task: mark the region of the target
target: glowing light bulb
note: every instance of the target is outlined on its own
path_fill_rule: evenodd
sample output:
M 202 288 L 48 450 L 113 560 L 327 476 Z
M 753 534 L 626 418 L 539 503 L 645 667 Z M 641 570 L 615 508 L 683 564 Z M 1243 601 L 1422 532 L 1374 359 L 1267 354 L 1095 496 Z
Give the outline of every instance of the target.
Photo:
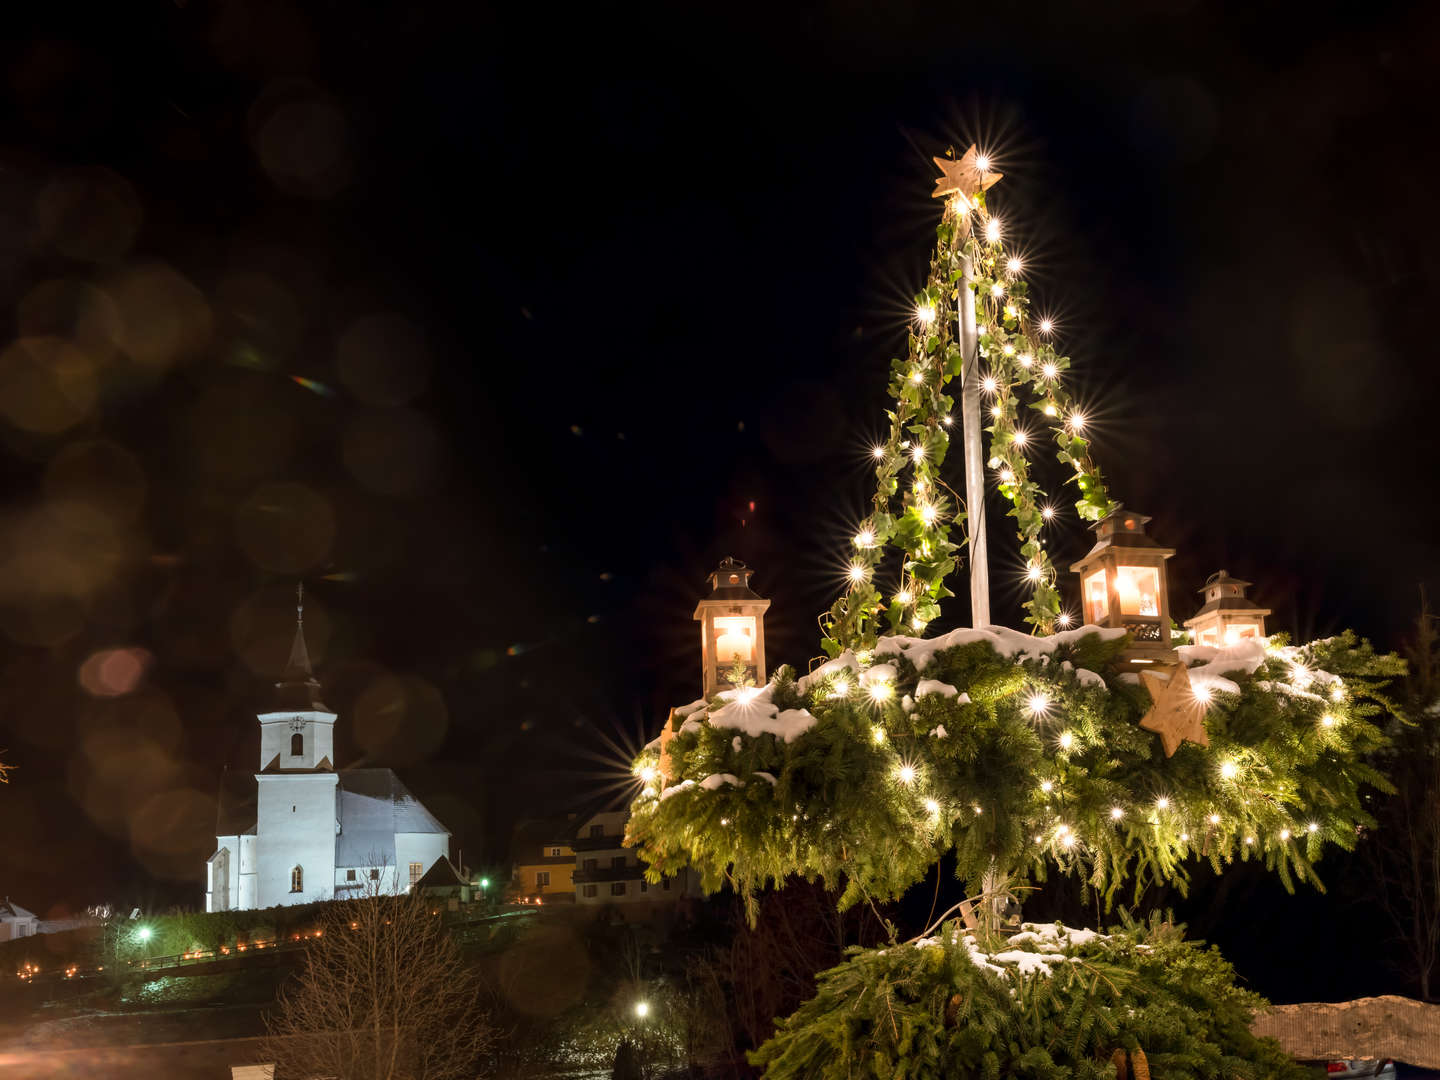
M 1050 334 L 1053 330 L 1053 321 L 1047 318 L 1040 321 L 1040 332 L 1046 334 Z
M 1319 824 L 1313 821 L 1307 824 L 1307 832 L 1313 834 L 1317 832 L 1319 828 Z
M 748 705 L 760 694 L 760 690 L 755 687 L 744 687 L 736 691 L 735 701 L 743 706 Z
M 936 310 L 933 304 L 925 303 L 918 306 L 916 310 L 916 317 L 922 324 L 929 325 L 935 320 L 936 314 Z
M 1326 728 L 1333 728 L 1337 722 L 1336 717 L 1333 715 L 1327 713 L 1321 717 L 1321 725 Z
M 1212 813 L 1207 818 L 1208 823 L 1212 825 L 1218 825 L 1221 821 L 1219 814 Z
M 721 826 L 728 826 L 730 822 L 728 818 L 721 817 L 720 822 Z
M 1121 820 L 1124 816 L 1124 810 L 1120 807 L 1116 806 L 1111 808 L 1110 813 L 1111 820 Z
M 1311 675 L 1308 669 L 1302 664 L 1297 664 L 1292 665 L 1291 672 L 1291 679 L 1298 688 L 1304 688 L 1311 681 Z
M 999 404 L 995 404 L 990 411 L 992 416 L 999 417 L 1003 415 L 1003 409 Z
M 1032 355 L 1028 354 L 1021 354 L 1018 359 L 1021 365 L 1027 369 L 1033 366 L 1034 360 Z
M 881 703 L 891 698 L 894 692 L 893 688 L 889 682 L 881 681 L 876 681 L 871 684 L 868 689 L 869 695 L 874 702 Z
M 851 582 L 858 583 L 864 581 L 867 573 L 866 569 L 863 565 L 857 564 L 851 564 L 848 571 L 848 575 Z
M 1000 479 L 1002 483 L 1011 483 L 1014 479 L 1014 473 L 1010 468 L 1006 467 L 1000 471 Z
M 1345 692 L 1343 684 L 1337 681 L 1331 688 L 1329 695 L 1332 701 L 1338 702 L 1343 700 Z
M 834 698 L 843 698 L 847 696 L 849 692 L 849 685 L 848 680 L 841 678 L 834 682 L 831 696 Z
M 1238 765 L 1233 761 L 1227 760 L 1221 764 L 1220 772 L 1223 779 L 1232 780 L 1238 775 Z
M 992 297 L 998 298 L 1004 296 L 1004 286 L 997 282 L 992 285 L 990 290 Z
M 987 376 L 982 381 L 982 390 L 988 394 L 994 394 L 998 388 L 997 380 L 992 376 Z
M 1027 567 L 1026 574 L 1027 581 L 1035 582 L 1041 580 L 1044 571 L 1040 565 L 1032 563 Z
M 925 800 L 924 806 L 927 812 L 932 816 L 938 816 L 940 809 L 939 803 L 933 797 Z
M 1058 744 L 1061 750 L 1068 752 L 1073 748 L 1075 740 L 1073 734 L 1068 731 L 1060 732 L 1058 739 Z
M 1049 417 L 1053 417 L 1057 415 L 1057 410 L 1055 405 L 1048 401 L 1045 405 L 1043 410 L 1045 415 Z
M 1196 685 L 1192 687 L 1192 694 L 1195 700 L 1202 705 L 1207 705 L 1211 702 L 1213 694 L 1209 687 L 1202 685 Z
M 947 427 L 951 426 L 953 422 L 953 418 L 948 414 L 941 417 L 941 424 Z
M 899 779 L 902 784 L 908 785 L 914 782 L 916 774 L 914 767 L 907 764 L 901 766 L 897 774 Z
M 1253 845 L 1255 838 L 1252 836 L 1246 836 L 1244 839 L 1244 843 L 1247 845 Z
M 910 378 L 911 384 L 918 385 L 923 382 L 923 374 L 917 369 L 911 373 Z
M 1169 810 L 1170 802 L 1167 798 L 1162 796 L 1156 800 L 1156 804 L 1157 809 L 1162 811 Z
M 866 528 L 856 534 L 854 541 L 855 545 L 862 548 L 870 548 L 875 546 L 876 539 L 875 534 L 872 529 Z
M 1053 506 L 1045 506 L 1042 510 L 1042 517 L 1046 520 L 1050 520 L 1054 518 L 1056 512 Z
M 975 164 L 978 170 L 983 173 L 989 171 L 989 160 L 987 155 L 979 154 L 975 160 Z
M 1076 431 L 1080 431 L 1084 429 L 1085 425 L 1085 420 L 1083 415 L 1079 413 L 1073 413 L 1070 418 L 1070 426 Z
M 1188 832 L 1181 832 L 1179 839 L 1183 842 L 1188 842 L 1190 838 Z
M 874 743 L 879 744 L 884 743 L 886 736 L 884 730 L 878 726 L 877 726 L 872 729 L 872 738 Z
M 1022 268 L 1022 261 L 1017 257 L 1011 256 L 1007 262 L 1007 270 L 1012 274 L 1018 274 Z
M 1059 627 L 1063 629 L 1069 627 L 1072 621 L 1072 616 L 1067 612 L 1062 611 L 1057 615 L 1056 622 Z
M 927 504 L 922 505 L 920 513 L 923 521 L 926 525 L 933 525 L 937 518 L 938 514 L 937 508 L 932 504 Z
M 656 777 L 656 769 L 652 766 L 646 766 L 641 770 L 640 775 L 642 783 L 649 784 Z
M 1072 833 L 1068 832 L 1058 839 L 1062 846 L 1067 849 L 1073 848 L 1077 842 L 1077 837 Z
M 1023 447 L 1028 442 L 1028 434 L 1022 429 L 1017 429 L 1013 437 L 1013 441 L 1015 445 Z
M 871 448 L 872 457 L 878 460 L 884 458 L 886 453 L 885 449 L 882 445 L 877 445 Z
M 1042 367 L 1042 374 L 1044 378 L 1053 380 L 1058 376 L 1058 366 L 1052 362 L 1046 362 Z
M 1291 831 L 1287 828 L 1280 830 L 1279 836 L 1281 840 L 1284 841 L 1288 840 L 1291 836 Z
M 895 594 L 895 601 L 903 606 L 907 606 L 913 602 L 913 594 L 908 590 L 901 590 Z
M 1027 701 L 1027 708 L 1032 715 L 1037 717 L 1043 715 L 1048 711 L 1049 705 L 1048 697 L 1042 693 L 1037 692 L 1031 695 Z
M 919 444 L 912 448 L 912 461 L 917 464 L 925 458 L 925 448 Z
M 917 616 L 912 620 L 911 625 L 912 629 L 918 633 L 922 632 L 927 624 Z
M 1041 782 L 1040 788 L 1042 792 L 1047 793 L 1047 794 L 1053 791 L 1053 782 L 1048 780 Z
M 1002 354 L 1006 356 L 1014 356 L 1016 350 L 1012 344 L 1008 343 L 1002 346 Z
M 985 229 L 986 239 L 992 243 L 998 242 L 1001 236 L 1001 224 L 999 219 L 992 217 L 987 221 Z

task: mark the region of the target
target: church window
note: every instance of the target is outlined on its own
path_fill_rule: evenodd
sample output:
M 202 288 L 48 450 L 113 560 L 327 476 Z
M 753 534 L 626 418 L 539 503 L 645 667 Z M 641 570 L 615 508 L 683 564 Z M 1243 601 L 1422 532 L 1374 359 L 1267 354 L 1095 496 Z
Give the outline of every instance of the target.
M 290 752 L 292 756 L 302 756 L 304 752 L 303 749 L 303 735 L 299 733 L 292 734 Z
M 409 862 L 409 877 L 411 889 L 415 886 L 423 875 L 423 864 L 419 862 Z
M 626 887 L 625 882 L 615 882 L 611 884 L 611 896 L 623 896 L 626 892 Z
M 346 878 L 347 882 L 353 882 L 357 880 L 357 872 L 353 869 L 348 869 Z
M 290 891 L 293 893 L 299 893 L 303 891 L 303 868 L 297 865 L 291 870 L 291 887 Z

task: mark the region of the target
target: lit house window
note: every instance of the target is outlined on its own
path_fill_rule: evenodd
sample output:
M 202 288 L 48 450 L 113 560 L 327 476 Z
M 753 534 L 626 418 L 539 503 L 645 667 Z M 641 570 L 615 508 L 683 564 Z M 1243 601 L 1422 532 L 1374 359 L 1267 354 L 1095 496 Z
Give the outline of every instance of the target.
M 413 889 L 423 875 L 423 864 L 419 862 L 409 862 L 409 877 L 410 887 Z
M 303 870 L 301 866 L 297 865 L 291 870 L 291 893 L 299 893 L 303 891 Z
M 557 857 L 561 856 L 562 850 L 560 847 L 557 846 L 550 849 L 550 855 L 553 857 Z

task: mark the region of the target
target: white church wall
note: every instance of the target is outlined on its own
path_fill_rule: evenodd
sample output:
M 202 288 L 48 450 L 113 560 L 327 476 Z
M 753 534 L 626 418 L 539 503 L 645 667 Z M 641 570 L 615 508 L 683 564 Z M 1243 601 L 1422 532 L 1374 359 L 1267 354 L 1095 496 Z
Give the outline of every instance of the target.
M 334 897 L 336 815 L 335 808 L 337 777 L 332 773 L 303 774 L 258 774 L 257 842 L 257 906 L 290 905 Z M 302 871 L 302 889 L 292 892 L 292 870 L 298 865 Z
M 206 863 L 206 912 L 234 910 L 238 898 L 239 836 L 217 836 L 217 851 Z
M 289 711 L 258 714 L 261 727 L 260 768 L 265 768 L 278 759 L 278 767 L 282 769 L 314 769 L 322 759 L 329 759 L 333 764 L 333 726 L 336 718 L 335 714 L 319 711 Z M 297 734 L 301 736 L 301 754 L 291 754 L 292 737 Z
M 389 865 L 368 867 L 336 867 L 334 884 L 336 898 L 346 898 L 394 894 L 396 876 L 394 867 Z M 353 881 L 348 876 L 353 872 L 355 876 Z
M 398 875 L 395 891 L 408 891 L 412 878 L 412 864 L 419 863 L 421 876 L 441 857 L 449 855 L 449 833 L 396 833 L 396 868 Z

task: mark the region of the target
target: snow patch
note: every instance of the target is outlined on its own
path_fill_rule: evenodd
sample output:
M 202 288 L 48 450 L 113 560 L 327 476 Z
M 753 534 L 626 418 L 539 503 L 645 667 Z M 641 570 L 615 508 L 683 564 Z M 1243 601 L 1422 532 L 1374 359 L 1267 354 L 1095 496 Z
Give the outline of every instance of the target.
M 1108 689 L 1107 685 L 1103 677 L 1097 673 L 1088 669 L 1078 668 L 1073 671 L 1080 685 L 1085 686 L 1098 687 L 1104 689 Z
M 969 703 L 970 699 L 967 694 L 960 694 L 955 686 L 939 680 L 921 679 L 917 685 L 915 693 L 916 698 L 932 694 L 939 694 L 947 698 L 960 696 L 960 704 Z
M 664 801 L 673 795 L 696 786 L 695 781 L 691 780 L 685 780 L 679 784 L 667 787 L 659 793 L 659 800 Z
M 943 724 L 936 726 L 930 733 L 931 736 L 939 738 L 944 738 L 948 737 L 948 733 Z
M 1192 686 L 1215 692 L 1240 693 L 1240 685 L 1225 676 L 1237 673 L 1250 676 L 1266 658 L 1266 648 L 1263 639 L 1248 639 L 1223 648 L 1207 646 L 1178 646 L 1175 651 L 1183 663 L 1190 664 L 1200 661 L 1197 666 L 1190 667 L 1188 673 Z
M 896 635 L 882 638 L 876 646 L 876 655 L 903 655 L 919 670 L 926 668 L 938 652 L 960 645 L 975 642 L 986 642 L 1003 658 L 1039 659 L 1050 656 L 1057 648 L 1074 644 L 1090 634 L 1098 634 L 1102 640 L 1110 641 L 1123 637 L 1126 632 L 1121 628 L 1104 628 L 1088 624 L 1073 630 L 1064 631 L 1048 636 L 1032 636 L 1002 626 L 990 626 L 983 629 L 960 628 L 931 639 L 926 639 Z
M 754 688 L 726 691 L 718 695 L 726 704 L 707 715 L 711 727 L 736 729 L 751 736 L 774 734 L 789 743 L 815 725 L 817 719 L 804 708 L 780 710 L 771 700 L 775 685 L 773 681 L 758 691 Z
M 745 784 L 733 774 L 725 773 L 723 774 L 712 774 L 704 778 L 699 785 L 702 790 L 714 791 L 725 785 L 741 787 Z
M 826 662 L 805 676 L 796 680 L 797 689 L 802 694 L 808 692 L 811 687 L 816 686 L 823 680 L 847 670 L 858 674 L 860 666 L 852 651 L 847 649 L 837 657 Z
M 757 776 L 765 780 L 773 787 L 777 782 L 777 778 L 771 773 L 764 771 L 755 771 L 751 774 Z

